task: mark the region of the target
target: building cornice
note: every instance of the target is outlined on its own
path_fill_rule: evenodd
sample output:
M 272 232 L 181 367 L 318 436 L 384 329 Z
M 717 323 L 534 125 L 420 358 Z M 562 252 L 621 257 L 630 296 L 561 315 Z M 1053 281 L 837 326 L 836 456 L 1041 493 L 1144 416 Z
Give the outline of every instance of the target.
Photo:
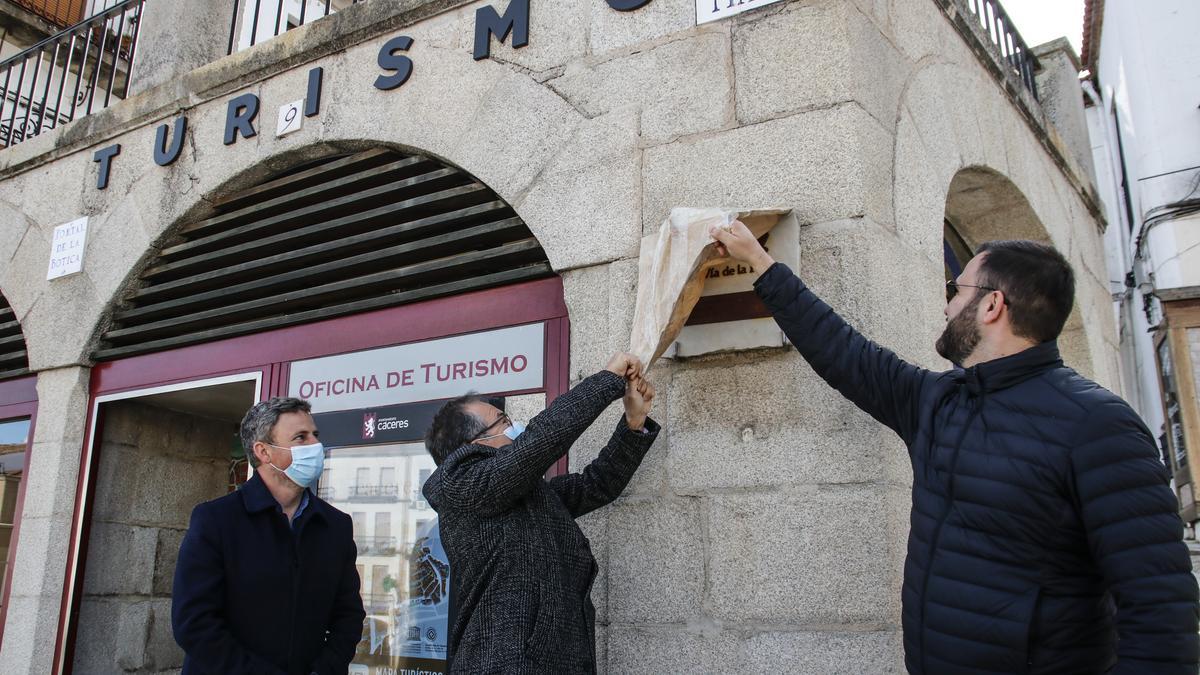
M 1154 290 L 1154 295 L 1161 301 L 1165 303 L 1200 299 L 1200 286 L 1189 286 Z

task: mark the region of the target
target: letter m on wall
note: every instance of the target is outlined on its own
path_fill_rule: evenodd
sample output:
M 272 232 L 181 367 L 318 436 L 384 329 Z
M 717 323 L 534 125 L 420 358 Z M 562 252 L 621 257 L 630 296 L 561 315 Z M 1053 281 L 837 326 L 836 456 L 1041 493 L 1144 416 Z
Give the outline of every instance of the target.
M 491 37 L 494 35 L 501 44 L 512 32 L 512 48 L 522 48 L 528 44 L 529 21 L 529 0 L 512 0 L 505 13 L 501 17 L 493 6 L 485 6 L 477 9 L 476 16 L 474 50 L 474 59 L 478 61 L 490 56 Z

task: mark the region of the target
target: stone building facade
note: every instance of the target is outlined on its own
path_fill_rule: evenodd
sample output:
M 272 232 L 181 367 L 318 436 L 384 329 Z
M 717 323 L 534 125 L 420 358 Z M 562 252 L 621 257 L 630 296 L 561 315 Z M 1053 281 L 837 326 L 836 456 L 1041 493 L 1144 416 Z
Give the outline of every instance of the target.
M 141 353 L 112 347 L 126 308 L 186 229 L 215 217 L 227 200 L 325 159 L 381 150 L 426 157 L 472 177 L 515 212 L 544 252 L 551 273 L 534 284 L 564 311 L 505 305 L 514 322 L 546 321 L 546 386 L 521 391 L 542 401 L 601 367 L 607 354 L 628 347 L 641 242 L 675 206 L 790 207 L 800 223 L 799 271 L 810 285 L 864 332 L 915 363 L 946 368 L 931 347 L 941 327 L 949 232 L 968 249 L 995 238 L 1033 238 L 1058 245 L 1078 270 L 1078 298 L 1061 345 L 1068 364 L 1109 387 L 1118 387 L 1115 335 L 1102 248 L 1103 223 L 1087 169 L 1087 139 L 1061 133 L 964 0 L 783 0 L 698 26 L 696 4 L 682 0 L 627 2 L 580 0 L 530 3 L 527 46 L 489 37 L 490 56 L 474 58 L 482 8 L 501 16 L 517 1 L 371 0 L 225 56 L 232 10 L 226 0 L 148 0 L 128 99 L 0 151 L 0 289 L 21 325 L 37 399 L 0 653 L 0 673 L 170 672 L 183 662 L 170 634 L 167 575 L 191 505 L 227 490 L 222 443 L 243 400 L 288 391 L 289 356 L 268 357 L 250 385 L 230 374 L 253 362 L 240 348 L 266 339 L 307 359 L 390 344 L 356 335 L 365 316 L 342 312 L 335 331 L 317 319 Z M 901 441 L 828 388 L 793 350 L 765 348 L 662 361 L 652 373 L 660 393 L 654 413 L 666 429 L 621 500 L 583 520 L 601 569 L 595 589 L 600 667 L 605 672 L 901 672 L 899 591 L 908 525 L 910 470 Z M 480 303 L 452 295 L 386 308 L 395 344 L 506 326 Z M 53 229 L 83 216 L 89 217 L 82 273 L 46 280 Z M 276 136 L 278 108 L 308 96 L 313 69 L 321 68 L 320 108 L 296 132 Z M 157 132 L 182 116 L 188 120 L 179 158 L 163 167 L 153 160 Z M 255 134 L 225 143 L 233 101 L 258 100 Z M 607 430 L 597 424 L 569 455 L 571 469 L 586 465 Z M 217 387 L 208 399 L 171 392 L 190 380 Z M 1047 108 L 1068 115 L 1082 105 L 1077 91 Z M 374 85 L 411 67 L 408 80 L 389 90 Z M 152 383 L 128 365 L 130 358 L 163 375 Z M 456 326 L 438 333 L 439 317 L 453 314 Z

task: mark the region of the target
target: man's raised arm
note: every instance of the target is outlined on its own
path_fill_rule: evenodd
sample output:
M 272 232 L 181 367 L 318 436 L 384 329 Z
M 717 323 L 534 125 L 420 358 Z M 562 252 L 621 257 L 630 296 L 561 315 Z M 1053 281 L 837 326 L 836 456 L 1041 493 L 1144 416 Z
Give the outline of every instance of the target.
M 771 259 L 746 226 L 736 220 L 730 229 L 714 228 L 711 233 L 723 253 L 765 271 L 755 284 L 755 290 L 788 338 L 819 376 L 872 417 L 896 431 L 908 443 L 915 430 L 921 389 L 935 374 L 904 361 L 891 352 L 863 336 L 822 301 L 786 266 Z

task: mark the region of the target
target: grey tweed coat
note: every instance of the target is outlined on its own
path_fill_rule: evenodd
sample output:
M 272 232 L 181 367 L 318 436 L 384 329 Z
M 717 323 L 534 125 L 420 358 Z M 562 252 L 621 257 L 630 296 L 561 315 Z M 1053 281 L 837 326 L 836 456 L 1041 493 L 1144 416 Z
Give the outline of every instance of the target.
M 594 673 L 594 608 L 588 596 L 598 568 L 587 540 L 574 519 L 612 502 L 625 487 L 660 430 L 657 424 L 647 419 L 644 433 L 630 430 L 622 417 L 608 444 L 583 472 L 545 480 L 542 475 L 564 454 L 587 427 L 625 391 L 625 380 L 605 370 L 586 379 L 535 417 L 516 442 L 498 449 L 472 443 L 450 453 L 426 483 L 423 494 L 439 514 L 440 536 L 451 566 L 451 614 L 449 618 L 449 673 Z

